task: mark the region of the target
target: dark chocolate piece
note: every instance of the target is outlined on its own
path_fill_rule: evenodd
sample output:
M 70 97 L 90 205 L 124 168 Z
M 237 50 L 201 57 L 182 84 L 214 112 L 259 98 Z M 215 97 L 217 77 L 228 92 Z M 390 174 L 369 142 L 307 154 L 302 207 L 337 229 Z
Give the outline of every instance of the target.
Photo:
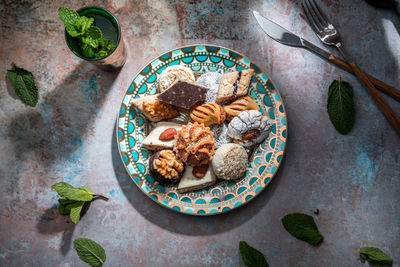
M 158 95 L 158 99 L 163 102 L 183 109 L 188 110 L 195 104 L 201 101 L 205 100 L 205 98 L 208 88 L 204 86 L 198 84 L 180 80 L 176 80 L 168 89 Z

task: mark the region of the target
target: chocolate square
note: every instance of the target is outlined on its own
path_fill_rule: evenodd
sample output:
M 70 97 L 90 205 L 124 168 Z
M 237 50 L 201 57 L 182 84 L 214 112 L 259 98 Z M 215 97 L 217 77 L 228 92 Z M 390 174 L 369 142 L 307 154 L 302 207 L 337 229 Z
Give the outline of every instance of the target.
M 195 104 L 198 102 L 205 100 L 206 95 L 208 88 L 204 86 L 198 84 L 180 80 L 176 80 L 168 89 L 158 95 L 158 99 L 161 101 L 183 109 L 188 110 Z

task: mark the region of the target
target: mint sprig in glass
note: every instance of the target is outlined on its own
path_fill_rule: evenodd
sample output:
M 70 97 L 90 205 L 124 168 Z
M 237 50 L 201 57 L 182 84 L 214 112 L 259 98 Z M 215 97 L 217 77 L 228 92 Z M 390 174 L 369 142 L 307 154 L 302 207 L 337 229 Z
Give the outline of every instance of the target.
M 59 18 L 64 23 L 66 35 L 65 36 L 67 43 L 72 52 L 79 57 L 92 63 L 103 69 L 110 70 L 121 67 L 125 63 L 126 57 L 125 47 L 121 37 L 121 31 L 118 23 L 115 17 L 109 12 L 103 8 L 92 6 L 87 6 L 76 11 L 67 7 L 63 7 L 59 8 L 58 13 Z

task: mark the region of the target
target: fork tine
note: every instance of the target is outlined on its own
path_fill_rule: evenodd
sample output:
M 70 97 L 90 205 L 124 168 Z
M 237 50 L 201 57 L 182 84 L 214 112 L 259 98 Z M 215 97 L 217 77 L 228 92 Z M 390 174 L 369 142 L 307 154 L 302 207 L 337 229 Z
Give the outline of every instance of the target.
M 304 3 L 308 10 L 308 12 L 313 19 L 319 29 L 321 29 L 321 32 L 325 27 L 325 25 L 321 22 L 320 18 L 312 6 L 309 0 L 304 0 Z
M 322 11 L 317 3 L 313 0 L 311 0 L 312 4 L 313 4 L 317 11 L 325 22 L 327 24 L 332 24 L 326 14 Z
M 318 25 L 318 24 L 314 18 L 311 14 L 308 6 L 306 6 L 305 0 L 303 0 L 301 3 L 301 5 L 308 20 L 310 25 L 314 31 L 314 32 L 318 33 L 322 31 L 323 29 L 321 25 Z

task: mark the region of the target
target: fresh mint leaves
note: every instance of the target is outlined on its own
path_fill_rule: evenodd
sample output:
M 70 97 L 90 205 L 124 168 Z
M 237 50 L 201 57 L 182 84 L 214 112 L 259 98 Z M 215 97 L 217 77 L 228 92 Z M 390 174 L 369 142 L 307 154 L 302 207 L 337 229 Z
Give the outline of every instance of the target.
M 38 99 L 38 90 L 35 84 L 35 80 L 33 74 L 29 71 L 18 67 L 14 64 L 12 64 L 12 69 L 7 70 L 7 74 L 10 79 L 15 92 L 17 96 L 21 99 L 23 103 L 33 107 L 37 105 Z
M 102 266 L 106 260 L 106 256 L 105 251 L 99 244 L 92 240 L 85 238 L 76 238 L 73 243 L 74 243 L 74 247 L 77 252 L 80 259 L 87 263 L 91 266 L 98 267 L 98 266 Z
M 60 19 L 64 24 L 66 30 L 69 35 L 73 37 L 78 38 L 82 51 L 83 56 L 87 58 L 98 58 L 106 56 L 116 47 L 111 44 L 109 39 L 103 39 L 103 35 L 101 29 L 94 25 L 94 18 L 89 18 L 84 16 L 80 16 L 76 11 L 67 7 L 60 7 L 58 10 L 58 15 Z
M 340 133 L 344 135 L 350 132 L 354 124 L 354 114 L 353 89 L 348 82 L 342 81 L 339 76 L 339 79 L 332 82 L 329 88 L 327 109 L 328 111 L 329 117 L 336 130 Z
M 312 216 L 300 213 L 294 213 L 286 215 L 282 219 L 282 223 L 284 227 L 291 235 L 312 245 L 315 246 L 321 243 L 324 237 L 320 234 Z
M 393 259 L 381 250 L 379 248 L 371 247 L 362 247 L 359 252 L 361 257 L 364 259 L 369 261 L 371 265 L 384 266 L 391 266 L 393 263 Z
M 239 250 L 244 263 L 249 267 L 269 267 L 269 266 L 263 254 L 256 249 L 250 246 L 244 241 L 240 241 L 239 246 Z
M 92 190 L 86 187 L 81 187 L 75 188 L 71 185 L 67 183 L 63 182 L 59 182 L 51 187 L 59 194 L 59 196 L 63 198 L 58 200 L 59 202 L 58 210 L 60 214 L 65 215 L 70 215 L 71 221 L 76 224 L 79 222 L 82 209 L 85 203 L 93 200 L 93 197 L 98 196 L 102 197 L 107 199 L 107 197 L 99 194 L 95 194 Z

